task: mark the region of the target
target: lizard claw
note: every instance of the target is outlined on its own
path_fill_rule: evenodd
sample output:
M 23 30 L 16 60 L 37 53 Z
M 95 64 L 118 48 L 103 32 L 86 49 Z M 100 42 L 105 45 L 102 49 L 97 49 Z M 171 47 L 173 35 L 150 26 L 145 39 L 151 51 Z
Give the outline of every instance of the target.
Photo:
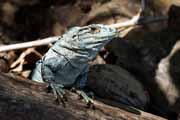
M 77 90 L 74 88 L 72 88 L 71 91 L 76 93 L 83 99 L 87 106 L 87 108 L 90 108 L 95 109 L 94 103 L 92 97 L 93 99 L 93 95 L 92 94 L 88 95 L 83 91 L 81 90 Z
M 64 86 L 60 84 L 50 83 L 49 87 L 51 88 L 54 95 L 55 96 L 55 100 L 57 103 L 58 104 L 62 103 L 62 104 L 65 108 L 66 103 L 64 103 L 68 100 L 67 99 L 64 89 Z
M 79 94 L 81 96 L 85 102 L 87 106 L 87 108 L 90 108 L 95 109 L 94 103 L 92 98 L 85 93 L 84 91 L 80 91 Z

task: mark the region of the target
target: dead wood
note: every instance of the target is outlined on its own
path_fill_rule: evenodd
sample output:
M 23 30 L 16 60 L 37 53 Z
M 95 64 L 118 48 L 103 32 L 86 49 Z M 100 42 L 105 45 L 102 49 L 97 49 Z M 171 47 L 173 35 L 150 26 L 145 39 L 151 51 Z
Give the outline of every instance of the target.
M 0 48 L 0 52 L 3 52 L 12 50 L 16 50 L 26 48 L 36 47 L 38 46 L 47 45 L 51 43 L 56 42 L 60 37 L 61 36 L 56 36 L 54 37 L 49 37 L 44 39 L 32 41 L 23 43 L 19 43 L 10 45 L 2 46 Z M 134 16 L 131 20 L 120 23 L 118 23 L 110 25 L 108 26 L 117 28 L 128 27 L 138 25 L 146 24 L 160 21 L 166 21 L 167 19 L 167 17 L 165 16 L 158 17 L 154 17 L 140 18 L 138 14 L 137 16 Z
M 113 24 L 107 26 L 119 29 L 121 28 L 134 26 L 139 25 L 150 23 L 161 21 L 164 21 L 168 19 L 168 18 L 164 16 L 162 17 L 146 17 L 148 18 L 142 17 L 142 13 L 143 14 L 145 7 L 145 1 L 143 0 L 141 0 L 141 7 L 138 13 L 131 19 L 127 21 Z M 61 37 L 59 36 L 54 36 L 56 37 L 51 37 L 39 40 L 23 43 L 14 44 L 5 46 L 1 46 L 0 48 L 0 52 L 3 52 L 7 51 L 20 49 L 34 47 L 45 45 L 47 45 L 51 43 L 55 42 Z
M 68 101 L 65 108 L 61 105 L 57 105 L 53 102 L 54 98 L 52 94 L 51 93 L 47 93 L 45 92 L 46 84 L 42 84 L 33 82 L 29 80 L 26 80 L 16 76 L 12 77 L 12 75 L 8 75 L 3 73 L 0 73 L 0 118 L 3 120 L 8 120 L 13 118 L 15 120 L 41 120 L 39 119 L 48 120 L 57 120 L 66 119 L 70 120 L 81 119 L 100 119 L 111 120 L 120 119 L 127 120 L 125 119 L 131 120 L 135 120 L 139 119 L 144 120 L 163 120 L 163 118 L 147 113 L 140 111 L 140 114 L 134 114 L 118 108 L 103 104 L 103 103 L 96 101 L 95 102 L 96 109 L 95 110 L 86 108 L 86 105 L 81 101 L 77 95 L 67 91 Z
M 56 37 L 50 37 L 43 39 L 32 41 L 23 43 L 19 43 L 5 46 L 1 46 L 0 48 L 0 52 L 3 52 L 13 50 L 21 49 L 25 48 L 29 48 L 38 46 L 47 45 L 51 43 L 55 42 L 61 37 L 57 36 L 54 36 Z

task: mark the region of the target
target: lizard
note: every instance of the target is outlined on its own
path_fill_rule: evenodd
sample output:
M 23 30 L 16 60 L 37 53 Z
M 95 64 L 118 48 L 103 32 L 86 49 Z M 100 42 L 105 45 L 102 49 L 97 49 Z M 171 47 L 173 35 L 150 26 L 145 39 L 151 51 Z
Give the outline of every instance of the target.
M 114 38 L 118 36 L 118 32 L 116 28 L 110 27 L 108 25 L 98 24 L 94 24 L 90 25 L 81 27 L 74 27 L 69 30 L 61 37 L 59 39 L 48 51 L 40 60 L 36 62 L 36 66 L 32 73 L 31 78 L 34 81 L 40 82 L 44 82 L 48 83 L 49 87 L 53 92 L 55 96 L 56 100 L 60 101 L 64 104 L 66 100 L 65 92 L 64 89 L 68 88 L 72 88 L 74 87 L 80 89 L 80 94 L 83 98 L 87 104 L 93 104 L 93 100 L 89 97 L 87 95 L 83 90 L 86 85 L 88 70 L 89 66 L 88 62 L 93 60 L 101 49 L 102 48 L 109 42 Z

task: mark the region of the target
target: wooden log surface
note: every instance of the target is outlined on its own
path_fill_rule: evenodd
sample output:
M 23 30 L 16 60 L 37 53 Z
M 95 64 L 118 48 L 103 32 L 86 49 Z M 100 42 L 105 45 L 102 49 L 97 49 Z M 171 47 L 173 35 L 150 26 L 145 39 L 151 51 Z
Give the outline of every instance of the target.
M 140 114 L 135 114 L 116 107 L 113 107 L 102 103 L 95 100 L 95 109 L 87 108 L 83 101 L 79 99 L 79 96 L 73 93 L 69 92 L 67 92 L 68 101 L 65 108 L 61 105 L 59 105 L 55 104 L 54 99 L 52 93 L 46 93 L 45 89 L 47 85 L 34 82 L 15 76 L 11 74 L 0 73 L 0 116 L 1 120 L 11 120 L 9 119 L 18 120 L 58 120 L 65 119 L 72 120 L 70 119 L 77 120 L 75 119 L 82 120 L 89 119 L 94 120 L 92 119 L 105 120 L 115 120 L 119 119 L 128 120 L 165 120 L 162 118 L 154 115 L 138 110 Z

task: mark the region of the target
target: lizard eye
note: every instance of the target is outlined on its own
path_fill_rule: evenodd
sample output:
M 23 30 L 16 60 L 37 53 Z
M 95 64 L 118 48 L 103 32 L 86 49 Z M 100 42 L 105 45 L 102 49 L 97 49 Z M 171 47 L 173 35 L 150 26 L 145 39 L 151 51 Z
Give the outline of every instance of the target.
M 94 33 L 99 33 L 100 32 L 100 28 L 98 27 L 91 27 L 91 31 Z

